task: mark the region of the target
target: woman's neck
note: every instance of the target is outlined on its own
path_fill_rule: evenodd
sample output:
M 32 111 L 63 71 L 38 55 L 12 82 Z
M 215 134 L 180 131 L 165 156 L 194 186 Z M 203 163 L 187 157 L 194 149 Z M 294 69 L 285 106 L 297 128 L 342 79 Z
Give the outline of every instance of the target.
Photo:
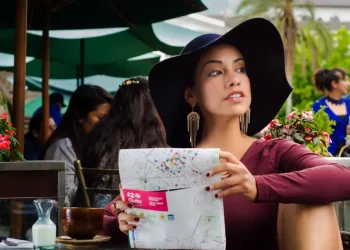
M 229 120 L 210 123 L 205 125 L 203 129 L 202 138 L 200 142 L 197 146 L 199 148 L 220 148 L 220 150 L 230 152 L 240 159 L 255 140 L 255 139 L 245 135 L 240 131 L 239 120 L 238 118 Z
M 329 97 L 335 100 L 340 100 L 342 97 L 342 95 L 336 92 L 330 92 L 328 95 Z

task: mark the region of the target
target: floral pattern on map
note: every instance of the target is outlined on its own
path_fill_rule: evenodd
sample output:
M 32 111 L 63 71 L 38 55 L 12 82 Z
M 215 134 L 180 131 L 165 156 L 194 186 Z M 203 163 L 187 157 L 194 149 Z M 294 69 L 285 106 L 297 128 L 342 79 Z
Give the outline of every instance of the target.
M 220 177 L 207 178 L 206 175 L 210 168 L 219 164 L 219 149 L 183 149 L 161 148 L 155 149 L 132 149 L 120 150 L 119 155 L 119 170 L 122 181 L 123 188 L 138 189 L 153 191 L 158 190 L 164 190 L 186 188 L 210 184 L 213 181 L 218 181 Z

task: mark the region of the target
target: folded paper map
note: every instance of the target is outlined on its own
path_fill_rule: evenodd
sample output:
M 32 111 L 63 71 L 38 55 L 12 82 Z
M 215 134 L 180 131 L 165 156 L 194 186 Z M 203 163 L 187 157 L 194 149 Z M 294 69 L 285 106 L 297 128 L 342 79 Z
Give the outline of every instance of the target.
M 225 249 L 226 243 L 224 220 L 223 203 L 222 199 L 216 199 L 213 192 L 206 192 L 205 187 L 220 180 L 220 176 L 206 177 L 206 173 L 214 166 L 219 164 L 219 149 L 188 149 L 159 148 L 155 149 L 135 149 L 119 150 L 119 169 L 122 187 L 123 200 L 134 203 L 134 208 L 126 211 L 141 218 L 136 229 L 129 233 L 130 244 L 132 248 L 191 249 L 213 249 L 218 250 Z

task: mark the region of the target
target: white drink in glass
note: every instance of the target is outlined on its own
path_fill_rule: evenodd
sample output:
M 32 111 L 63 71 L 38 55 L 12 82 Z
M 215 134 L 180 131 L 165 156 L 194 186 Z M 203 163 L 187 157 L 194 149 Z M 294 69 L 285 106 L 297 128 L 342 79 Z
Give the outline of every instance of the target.
M 53 224 L 34 224 L 32 228 L 33 243 L 36 250 L 37 249 L 51 249 L 55 248 L 56 236 L 56 225 L 52 223 Z

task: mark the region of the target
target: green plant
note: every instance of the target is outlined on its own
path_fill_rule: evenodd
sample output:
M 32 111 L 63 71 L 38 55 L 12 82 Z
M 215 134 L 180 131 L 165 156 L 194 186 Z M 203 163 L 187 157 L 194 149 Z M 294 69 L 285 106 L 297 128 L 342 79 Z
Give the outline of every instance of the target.
M 312 80 L 314 73 L 313 66 L 313 56 L 310 50 L 303 48 L 304 44 L 297 44 L 295 58 L 296 56 L 295 65 L 295 69 L 293 79 L 293 106 L 299 110 L 308 110 L 313 102 L 321 97 L 322 95 L 316 91 Z M 319 53 L 317 61 L 319 62 L 320 67 L 332 68 L 335 66 L 342 67 L 348 71 L 348 75 L 350 78 L 350 54 L 349 50 L 350 42 L 350 34 L 343 25 L 337 32 L 333 34 L 333 51 L 326 61 Z M 281 118 L 286 116 L 286 104 L 280 111 L 276 118 Z M 303 49 L 305 53 L 303 55 Z
M 311 55 L 311 63 L 313 70 L 318 67 L 319 62 L 319 58 L 326 58 L 332 54 L 333 44 L 331 32 L 323 24 L 315 18 L 314 11 L 314 7 L 310 0 L 303 0 L 299 1 L 291 0 L 241 0 L 236 10 L 236 14 L 244 19 L 255 17 L 264 17 L 272 21 L 279 31 L 284 43 L 287 80 L 294 86 L 294 77 L 296 69 L 296 64 L 299 62 L 305 64 L 306 60 L 306 54 Z M 295 91 L 287 100 L 285 108 L 287 114 L 291 112 L 294 102 L 294 98 Z M 301 58 L 297 58 L 296 54 L 298 49 L 298 45 Z M 294 10 L 303 10 L 301 16 Z M 297 22 L 298 17 L 302 18 L 303 22 Z M 307 13 L 308 17 L 304 14 Z
M 283 120 L 276 119 L 270 122 L 270 123 L 262 132 L 264 136 L 263 140 L 269 140 L 275 138 L 282 138 L 301 144 L 305 145 L 311 151 L 322 156 L 330 156 L 328 149 L 327 149 L 331 141 L 329 134 L 333 133 L 332 126 L 336 125 L 334 121 L 329 120 L 328 115 L 324 111 L 325 106 L 320 109 L 315 115 L 312 111 L 301 111 L 301 112 L 296 109 L 291 113 Z
M 0 118 L 0 162 L 9 162 L 15 160 L 13 159 L 17 159 L 21 161 L 25 161 L 23 155 L 16 150 L 16 148 L 19 144 L 17 140 L 14 138 L 15 132 L 16 131 L 12 124 L 8 119 L 8 117 L 7 113 L 3 113 Z

